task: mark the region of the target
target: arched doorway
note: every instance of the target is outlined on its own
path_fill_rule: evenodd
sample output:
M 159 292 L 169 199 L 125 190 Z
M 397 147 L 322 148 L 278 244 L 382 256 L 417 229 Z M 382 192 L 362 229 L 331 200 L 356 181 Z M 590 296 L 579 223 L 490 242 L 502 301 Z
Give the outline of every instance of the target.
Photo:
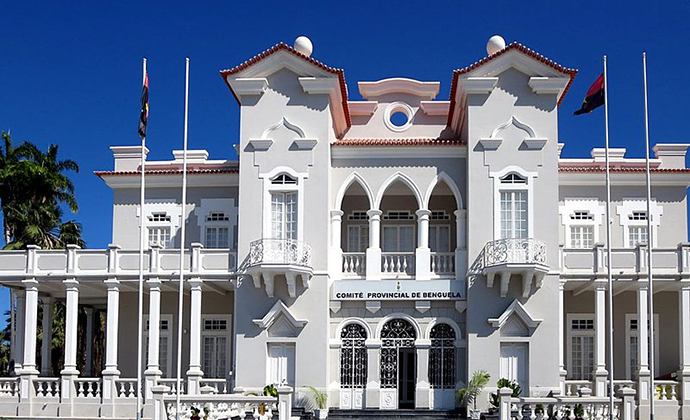
M 381 409 L 414 408 L 415 404 L 416 372 L 416 358 L 415 349 L 416 331 L 412 324 L 405 319 L 397 318 L 385 323 L 381 331 L 381 351 L 380 368 L 381 390 Z
M 340 364 L 340 384 L 341 388 L 340 397 L 340 409 L 363 409 L 364 392 L 367 380 L 367 356 L 365 342 L 367 335 L 365 328 L 361 325 L 357 323 L 349 323 L 342 328 L 341 333 Z
M 456 335 L 455 330 L 449 325 L 444 323 L 440 323 L 433 326 L 430 333 L 430 338 L 431 344 L 429 356 L 429 380 L 432 391 L 432 407 L 439 409 L 451 409 L 455 407 L 456 365 L 456 346 L 455 348 Z

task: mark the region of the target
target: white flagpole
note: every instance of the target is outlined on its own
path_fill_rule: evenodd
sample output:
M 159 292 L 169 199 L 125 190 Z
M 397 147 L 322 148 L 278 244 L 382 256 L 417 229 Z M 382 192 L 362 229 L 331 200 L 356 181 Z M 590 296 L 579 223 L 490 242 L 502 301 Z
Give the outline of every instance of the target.
M 142 356 L 143 318 L 143 295 L 144 261 L 145 225 L 146 216 L 144 211 L 145 197 L 145 177 L 146 143 L 145 135 L 142 139 L 141 152 L 141 171 L 139 221 L 140 221 L 139 260 L 138 302 L 138 322 L 137 345 L 137 408 L 136 419 L 139 420 L 142 416 L 142 365 L 143 363 Z M 142 87 L 146 83 L 147 67 L 147 59 L 143 57 L 143 76 Z
M 648 252 L 647 256 L 648 278 L 648 309 L 649 313 L 648 318 L 648 346 L 650 381 L 650 420 L 653 420 L 655 416 L 655 406 L 654 402 L 656 389 L 654 384 L 655 370 L 654 362 L 655 358 L 654 343 L 654 320 L 653 297 L 652 253 L 653 243 L 651 220 L 652 216 L 651 211 L 651 185 L 650 162 L 649 121 L 648 99 L 647 86 L 647 79 L 646 52 L 643 52 L 644 107 L 645 111 L 645 136 L 646 168 L 646 178 L 647 198 L 646 196 L 647 220 Z M 638 328 L 645 328 L 645 326 L 638 326 Z
M 188 101 L 189 79 L 189 58 L 186 58 L 185 85 L 184 131 L 183 144 L 182 192 L 181 204 L 182 208 L 182 215 L 180 235 L 179 284 L 178 315 L 177 355 L 176 404 L 176 418 L 180 420 L 181 369 L 182 337 L 183 300 L 184 280 L 184 264 L 186 221 L 186 197 L 187 175 L 187 155 L 188 133 Z
M 609 419 L 614 420 L 614 383 L 613 360 L 614 356 L 613 347 L 613 283 L 611 267 L 612 258 L 611 253 L 611 192 L 610 177 L 609 154 L 609 127 L 608 102 L 607 59 L 605 55 L 603 58 L 604 71 L 605 119 L 605 153 L 606 175 L 606 189 L 607 197 L 606 206 L 607 228 L 607 267 L 608 289 L 608 306 L 607 310 L 608 326 L 608 350 L 609 398 Z

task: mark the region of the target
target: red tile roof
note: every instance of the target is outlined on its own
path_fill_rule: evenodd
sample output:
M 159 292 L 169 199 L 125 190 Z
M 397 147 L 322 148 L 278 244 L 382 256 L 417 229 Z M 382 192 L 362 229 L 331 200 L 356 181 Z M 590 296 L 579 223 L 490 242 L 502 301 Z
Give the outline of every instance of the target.
M 385 139 L 340 139 L 333 143 L 333 146 L 451 146 L 466 145 L 464 141 L 457 139 L 420 138 L 397 138 Z
M 570 80 L 559 99 L 558 106 L 560 104 L 571 86 L 578 71 L 574 69 L 567 68 L 553 61 L 517 42 L 514 42 L 503 49 L 472 64 L 464 68 L 453 71 L 453 76 L 450 95 L 450 111 L 448 117 L 448 126 L 452 123 L 455 106 L 455 98 L 457 90 L 457 84 L 460 75 L 465 74 L 512 50 L 517 50 L 553 68 L 558 71 L 570 75 Z
M 597 167 L 589 166 L 562 166 L 558 168 L 560 172 L 596 172 L 601 173 L 605 172 L 605 167 L 595 166 Z M 644 173 L 646 169 L 643 167 L 611 167 L 610 172 L 629 173 Z M 657 173 L 690 173 L 690 168 L 651 168 L 650 172 Z
M 225 83 L 230 89 L 239 104 L 239 99 L 228 82 L 226 76 L 238 73 L 280 50 L 284 50 L 315 65 L 320 68 L 328 72 L 338 76 L 342 99 L 342 104 L 348 128 L 351 126 L 351 121 L 348 103 L 348 97 L 347 88 L 344 76 L 344 70 L 328 66 L 311 57 L 304 55 L 283 42 L 280 43 L 257 55 L 237 66 L 231 69 L 221 70 L 221 74 Z
M 187 169 L 187 175 L 208 174 L 234 174 L 239 173 L 239 168 L 225 168 L 223 169 Z M 102 178 L 105 176 L 117 176 L 140 175 L 141 171 L 95 171 L 94 174 Z M 182 173 L 182 169 L 147 169 L 145 173 L 148 175 L 173 175 Z

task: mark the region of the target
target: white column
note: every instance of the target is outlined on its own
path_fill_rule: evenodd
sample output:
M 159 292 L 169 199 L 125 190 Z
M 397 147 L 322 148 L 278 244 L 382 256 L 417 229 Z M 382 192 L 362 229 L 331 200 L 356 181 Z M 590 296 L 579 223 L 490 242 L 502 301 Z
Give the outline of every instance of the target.
M 467 272 L 468 266 L 467 260 L 466 231 L 467 214 L 466 210 L 456 210 L 454 213 L 456 220 L 456 238 L 455 261 L 455 269 L 456 279 L 459 280 L 464 279 Z
M 416 339 L 415 346 L 417 358 L 417 381 L 415 391 L 415 408 L 430 408 L 430 387 L 428 367 L 429 361 L 429 356 L 431 341 L 427 339 Z
M 22 374 L 35 375 L 40 374 L 36 368 L 37 333 L 38 313 L 38 282 L 33 279 L 23 281 L 25 289 L 25 305 L 24 348 L 24 352 L 22 364 Z
M 106 339 L 105 368 L 102 373 L 103 379 L 103 387 L 102 391 L 104 416 L 112 417 L 114 410 L 114 400 L 117 395 L 116 386 L 116 381 L 119 377 L 120 373 L 117 360 L 118 344 L 119 314 L 119 282 L 115 279 L 109 279 L 105 281 L 107 289 Z
M 606 396 L 607 377 L 608 373 L 606 369 L 606 292 L 607 286 L 605 282 L 597 282 L 595 292 L 595 331 L 596 335 L 595 344 L 595 352 L 594 391 L 596 396 L 601 397 Z
M 565 316 L 564 293 L 565 281 L 559 279 L 559 330 L 558 328 L 559 334 L 559 376 L 560 380 L 561 396 L 565 396 L 565 381 L 567 376 L 567 372 L 565 368 L 565 323 L 564 325 Z
M 366 252 L 366 280 L 381 280 L 381 259 L 380 236 L 380 228 L 382 210 L 372 209 L 367 212 L 369 219 L 369 232 L 370 236 L 369 247 Z
M 147 368 L 144 373 L 146 384 L 146 400 L 153 398 L 152 387 L 157 385 L 158 380 L 162 373 L 159 367 L 160 324 L 161 281 L 157 278 L 151 278 L 146 281 L 149 288 L 148 346 L 148 359 Z
M 367 339 L 365 343 L 367 351 L 367 367 L 368 371 L 366 389 L 365 408 L 380 408 L 380 356 L 381 340 Z
M 198 279 L 190 279 L 189 283 L 191 287 L 190 324 L 190 364 L 187 372 L 188 382 L 188 394 L 200 394 L 200 381 L 203 377 L 203 373 L 201 369 L 201 338 L 202 316 L 202 282 Z
M 42 313 L 43 311 L 42 320 L 42 347 L 41 354 L 42 358 L 41 365 L 41 374 L 44 376 L 52 376 L 52 316 L 53 314 L 52 297 L 42 297 Z
M 679 292 L 679 337 L 680 351 L 679 355 L 680 363 L 679 372 L 681 384 L 682 412 L 682 419 L 690 418 L 690 283 L 684 282 Z
M 636 376 L 638 384 L 637 388 L 638 392 L 638 402 L 649 401 L 649 385 L 650 377 L 648 352 L 649 350 L 648 343 L 649 339 L 648 330 L 648 302 L 649 290 L 646 280 L 638 283 L 637 298 L 638 340 L 638 355 L 639 365 L 632 369 L 638 368 Z
M 342 236 L 341 232 L 343 211 L 339 210 L 331 210 L 330 214 L 331 216 L 331 264 L 329 269 L 332 279 L 337 280 L 342 277 L 342 268 L 343 264 L 342 257 Z
M 24 353 L 24 333 L 25 325 L 24 327 L 25 311 L 25 290 L 15 290 L 16 300 L 16 319 L 15 332 L 16 344 L 14 347 L 13 357 L 15 362 L 15 371 L 18 375 L 21 370 Z
M 77 349 L 78 325 L 79 283 L 74 279 L 67 279 L 63 281 L 65 288 L 66 299 L 65 320 L 65 344 L 64 367 L 61 373 L 61 392 L 63 405 L 67 407 L 71 411 L 71 399 L 77 396 L 74 381 L 79 375 L 77 368 Z
M 93 351 L 93 333 L 94 309 L 90 307 L 85 308 L 86 318 L 86 342 L 85 351 L 86 355 L 85 366 L 85 375 L 89 377 L 93 376 L 93 357 L 92 359 Z
M 16 316 L 15 303 L 16 301 L 14 288 L 9 288 L 10 294 L 10 357 L 9 355 L 10 360 L 16 359 L 15 355 L 16 341 L 16 333 L 15 335 L 16 327 Z M 10 371 L 10 376 L 12 373 Z
M 431 255 L 429 247 L 429 219 L 432 211 L 425 209 L 421 209 L 416 212 L 418 219 L 418 245 L 415 254 L 416 259 L 415 266 L 415 276 L 416 280 L 430 280 L 430 273 Z

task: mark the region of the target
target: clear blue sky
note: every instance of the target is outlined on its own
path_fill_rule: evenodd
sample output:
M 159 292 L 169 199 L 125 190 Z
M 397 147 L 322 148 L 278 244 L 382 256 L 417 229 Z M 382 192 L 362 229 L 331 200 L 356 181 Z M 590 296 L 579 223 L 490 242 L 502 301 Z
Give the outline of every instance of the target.
M 609 94 L 612 146 L 627 147 L 629 156 L 644 156 L 641 52 L 648 51 L 652 141 L 690 141 L 685 133 L 690 107 L 690 84 L 685 78 L 690 59 L 686 49 L 689 36 L 690 2 L 628 1 L 624 2 L 426 1 L 368 1 L 275 2 L 221 1 L 5 2 L 0 7 L 0 130 L 10 130 L 15 141 L 29 140 L 44 148 L 51 143 L 58 143 L 62 157 L 76 159 L 82 170 L 73 176 L 81 211 L 73 217 L 83 224 L 85 240 L 90 248 L 106 247 L 111 236 L 111 192 L 92 172 L 113 167 L 109 145 L 136 145 L 142 56 L 149 58 L 150 98 L 149 148 L 152 159 L 170 159 L 170 149 L 182 147 L 184 57 L 191 59 L 189 148 L 207 148 L 213 158 L 233 158 L 238 134 L 238 107 L 217 71 L 237 65 L 280 41 L 291 44 L 298 35 L 307 35 L 314 43 L 314 57 L 330 66 L 344 68 L 351 99 L 360 99 L 356 83 L 396 76 L 442 81 L 438 99 L 448 99 L 452 70 L 466 66 L 485 56 L 485 43 L 492 34 L 500 34 L 509 42 L 516 40 L 563 65 L 581 70 L 561 106 L 559 141 L 566 142 L 565 157 L 588 156 L 590 148 L 603 145 L 603 112 L 576 117 L 571 113 L 579 107 L 587 89 L 601 71 L 601 56 L 609 55 Z M 7 290 L 0 293 L 0 311 L 8 307 Z

